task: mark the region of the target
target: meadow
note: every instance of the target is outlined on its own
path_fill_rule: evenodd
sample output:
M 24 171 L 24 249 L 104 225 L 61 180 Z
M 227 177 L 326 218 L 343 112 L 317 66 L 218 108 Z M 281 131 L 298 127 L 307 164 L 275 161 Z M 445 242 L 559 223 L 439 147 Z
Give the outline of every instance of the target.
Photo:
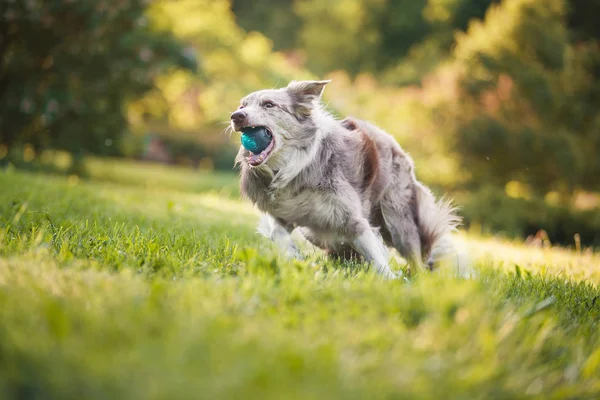
M 519 243 L 461 233 L 456 238 L 479 274 L 473 279 L 460 279 L 447 271 L 413 276 L 408 282 L 381 280 L 363 264 L 333 262 L 307 247 L 307 261 L 282 260 L 272 246 L 254 232 L 258 214 L 248 202 L 239 199 L 236 176 L 124 161 L 88 160 L 88 178 L 8 169 L 0 170 L 0 398 L 5 399 L 404 399 L 485 399 L 494 398 L 591 399 L 600 397 L 600 255 L 591 251 L 554 248 L 532 248 Z M 393 268 L 404 268 L 399 260 Z

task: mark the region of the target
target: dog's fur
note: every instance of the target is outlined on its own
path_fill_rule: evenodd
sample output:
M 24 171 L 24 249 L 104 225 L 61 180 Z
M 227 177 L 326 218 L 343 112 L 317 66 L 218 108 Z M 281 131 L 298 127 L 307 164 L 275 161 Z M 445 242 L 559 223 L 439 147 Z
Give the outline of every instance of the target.
M 457 226 L 459 219 L 450 203 L 445 200 L 436 200 L 430 191 L 416 179 L 412 160 L 389 134 L 370 123 L 352 118 L 337 120 L 324 110 L 320 98 L 327 81 L 293 81 L 284 89 L 258 91 L 245 97 L 237 112 L 242 112 L 243 120 L 232 118 L 232 129 L 238 131 L 247 126 L 266 126 L 274 137 L 274 147 L 263 163 L 252 167 L 247 160 L 248 152 L 241 146 L 236 161 L 241 167 L 241 190 L 265 215 L 258 230 L 287 250 L 293 256 L 301 256 L 290 235 L 297 227 L 307 240 L 331 254 L 344 257 L 359 255 L 374 264 L 378 273 L 387 278 L 398 277 L 389 268 L 387 246 L 396 248 L 413 268 L 433 267 L 439 256 L 448 251 L 448 236 Z

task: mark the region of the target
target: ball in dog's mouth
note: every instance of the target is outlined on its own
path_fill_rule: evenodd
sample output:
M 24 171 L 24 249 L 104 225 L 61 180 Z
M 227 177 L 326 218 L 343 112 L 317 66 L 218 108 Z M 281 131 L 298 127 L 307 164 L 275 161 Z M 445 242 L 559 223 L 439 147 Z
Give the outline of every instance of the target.
M 242 129 L 241 141 L 242 145 L 250 154 L 246 159 L 251 166 L 259 166 L 268 156 L 273 148 L 274 144 L 273 136 L 268 128 L 260 126 L 250 126 Z

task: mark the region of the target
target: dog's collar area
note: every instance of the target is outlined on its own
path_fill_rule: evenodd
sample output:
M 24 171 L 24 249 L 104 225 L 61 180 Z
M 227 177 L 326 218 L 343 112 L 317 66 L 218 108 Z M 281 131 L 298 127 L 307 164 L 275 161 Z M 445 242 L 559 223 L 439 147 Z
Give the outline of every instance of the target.
M 279 172 L 279 170 L 276 170 L 265 164 L 262 164 L 254 166 L 250 164 L 248 164 L 250 168 L 250 170 L 254 171 L 255 173 L 259 173 L 268 174 L 273 179 Z

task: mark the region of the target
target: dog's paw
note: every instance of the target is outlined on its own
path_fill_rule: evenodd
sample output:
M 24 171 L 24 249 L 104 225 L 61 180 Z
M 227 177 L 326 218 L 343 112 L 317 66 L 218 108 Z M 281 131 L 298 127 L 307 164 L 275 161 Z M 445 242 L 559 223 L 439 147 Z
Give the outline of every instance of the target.
M 306 258 L 297 248 L 293 247 L 290 246 L 290 247 L 284 250 L 282 254 L 289 260 L 297 260 L 302 261 L 306 259 Z
M 407 281 L 407 279 L 403 274 L 401 271 L 397 272 L 397 273 L 390 270 L 383 272 L 379 274 L 386 280 L 402 280 Z

